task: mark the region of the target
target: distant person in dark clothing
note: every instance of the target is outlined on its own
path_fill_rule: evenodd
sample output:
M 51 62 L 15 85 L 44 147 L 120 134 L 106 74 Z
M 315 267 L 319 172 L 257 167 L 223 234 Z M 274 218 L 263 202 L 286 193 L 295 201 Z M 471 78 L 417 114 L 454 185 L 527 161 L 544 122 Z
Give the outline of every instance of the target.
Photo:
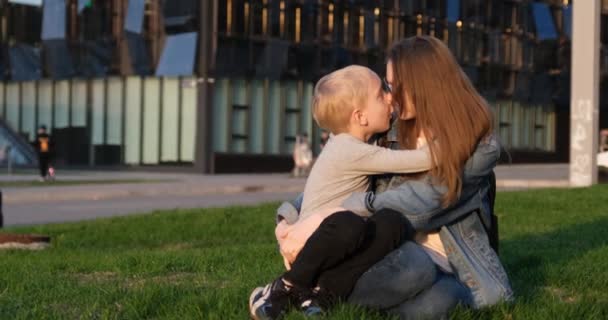
M 39 127 L 34 145 L 35 148 L 38 154 L 38 160 L 39 164 L 40 176 L 41 181 L 44 181 L 54 176 L 54 174 L 49 175 L 50 164 L 51 159 L 52 143 L 51 137 L 47 134 L 46 130 L 46 126 L 43 125 Z

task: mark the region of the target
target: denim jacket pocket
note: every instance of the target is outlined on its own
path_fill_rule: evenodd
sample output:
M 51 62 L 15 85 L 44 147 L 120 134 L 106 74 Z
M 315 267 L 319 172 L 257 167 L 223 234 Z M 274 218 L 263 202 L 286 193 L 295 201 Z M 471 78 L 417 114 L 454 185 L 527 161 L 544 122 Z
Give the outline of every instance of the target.
M 440 235 L 445 247 L 448 258 L 461 282 L 471 289 L 474 300 L 474 307 L 478 308 L 493 305 L 501 301 L 509 301 L 513 299 L 513 293 L 506 273 L 497 255 L 490 246 L 489 241 L 482 224 L 477 214 L 470 214 L 465 218 L 440 230 Z

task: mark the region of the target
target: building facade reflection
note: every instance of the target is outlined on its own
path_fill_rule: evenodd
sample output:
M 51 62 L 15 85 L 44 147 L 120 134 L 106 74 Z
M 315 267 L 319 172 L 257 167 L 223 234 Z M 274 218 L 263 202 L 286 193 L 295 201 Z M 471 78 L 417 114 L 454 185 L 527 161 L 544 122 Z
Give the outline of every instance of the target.
M 46 9 L 44 3 L 0 0 L 0 112 L 5 121 L 16 131 L 31 139 L 37 125 L 45 124 L 67 144 L 79 147 L 63 151 L 62 160 L 67 165 L 175 165 L 207 172 L 221 172 L 282 170 L 290 166 L 290 155 L 297 133 L 308 132 L 318 153 L 319 131 L 311 117 L 310 102 L 314 84 L 322 75 L 351 64 L 367 65 L 382 75 L 384 71 L 386 49 L 396 40 L 415 35 L 431 35 L 443 40 L 450 48 L 471 80 L 492 106 L 496 116 L 496 129 L 513 162 L 568 162 L 570 78 L 571 0 L 270 0 L 118 0 L 98 1 L 64 0 L 48 1 L 55 7 Z M 608 76 L 608 0 L 602 0 L 601 69 L 602 89 Z M 608 127 L 607 99 L 601 99 L 600 127 Z M 64 5 L 65 15 L 44 14 Z M 56 29 L 58 19 L 65 22 L 65 30 Z

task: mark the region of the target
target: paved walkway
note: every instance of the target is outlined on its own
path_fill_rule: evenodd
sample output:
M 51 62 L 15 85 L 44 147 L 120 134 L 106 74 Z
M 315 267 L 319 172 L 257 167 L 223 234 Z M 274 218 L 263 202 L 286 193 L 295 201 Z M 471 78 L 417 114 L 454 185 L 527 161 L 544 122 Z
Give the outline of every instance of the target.
M 99 180 L 100 184 L 66 185 L 39 186 L 17 187 L 3 187 L 4 203 L 41 202 L 76 200 L 100 200 L 114 198 L 168 196 L 195 196 L 219 194 L 231 194 L 261 192 L 302 192 L 305 180 L 291 178 L 286 174 L 244 175 L 203 175 L 176 173 L 109 172 L 71 172 L 69 173 L 59 173 L 57 180 L 66 181 L 84 181 Z M 21 181 L 34 181 L 38 178 L 34 175 L 14 175 L 11 177 L 1 176 L 0 181 L 13 181 L 17 179 Z M 103 184 L 104 179 L 111 183 Z M 117 183 L 121 180 L 126 181 L 125 183 Z
M 292 178 L 287 174 L 245 174 L 223 175 L 202 175 L 178 173 L 82 171 L 68 171 L 58 173 L 58 180 L 65 181 L 90 181 L 95 180 L 113 182 L 106 184 L 102 183 L 64 186 L 59 185 L 49 186 L 7 187 L 2 189 L 4 204 L 27 202 L 43 202 L 77 200 L 98 200 L 115 198 L 167 196 L 197 196 L 218 194 L 302 192 L 306 179 L 300 178 Z M 568 164 L 545 164 L 543 165 L 519 165 L 499 166 L 496 170 L 498 190 L 506 190 L 536 188 L 568 187 Z M 0 175 L 0 181 L 33 181 L 37 179 L 36 174 Z M 120 183 L 121 179 L 127 183 Z
M 569 187 L 569 164 L 532 164 L 528 165 L 502 165 L 497 167 L 495 171 L 497 179 L 497 188 L 500 190 L 513 190 L 539 188 L 560 188 Z
M 247 205 L 293 198 L 304 189 L 305 178 L 292 178 L 287 174 L 204 175 L 176 173 L 97 171 L 64 171 L 58 173 L 58 181 L 79 181 L 106 180 L 111 183 L 88 184 L 63 186 L 59 185 L 48 186 L 8 187 L 2 188 L 4 207 L 5 225 L 32 224 L 82 220 L 152 211 L 162 209 L 216 207 L 231 205 Z M 517 190 L 533 188 L 568 187 L 568 164 L 552 164 L 550 165 L 520 165 L 500 166 L 496 169 L 497 179 L 498 190 Z M 0 181 L 35 181 L 38 177 L 32 172 L 12 175 L 0 174 Z M 120 183 L 120 181 L 132 181 L 128 183 Z

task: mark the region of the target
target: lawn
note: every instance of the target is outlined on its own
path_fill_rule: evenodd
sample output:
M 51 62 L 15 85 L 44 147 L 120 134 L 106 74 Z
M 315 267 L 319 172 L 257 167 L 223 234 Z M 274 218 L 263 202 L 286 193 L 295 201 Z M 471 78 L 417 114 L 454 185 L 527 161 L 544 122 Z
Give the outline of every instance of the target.
M 283 270 L 273 238 L 273 211 L 275 204 L 254 207 L 236 207 L 220 209 L 165 211 L 146 215 L 99 220 L 90 222 L 15 228 L 6 231 L 49 234 L 53 240 L 51 248 L 38 252 L 16 251 L 0 251 L 0 319 L 247 319 L 247 298 L 254 287 L 270 281 Z M 476 319 L 607 319 L 608 312 L 608 184 L 585 189 L 508 192 L 498 194 L 496 211 L 500 218 L 501 254 L 517 295 L 516 303 L 478 311 L 457 310 L 453 318 Z M 342 306 L 328 315 L 329 319 L 383 319 L 382 315 Z M 288 319 L 301 319 L 297 314 L 291 314 Z

